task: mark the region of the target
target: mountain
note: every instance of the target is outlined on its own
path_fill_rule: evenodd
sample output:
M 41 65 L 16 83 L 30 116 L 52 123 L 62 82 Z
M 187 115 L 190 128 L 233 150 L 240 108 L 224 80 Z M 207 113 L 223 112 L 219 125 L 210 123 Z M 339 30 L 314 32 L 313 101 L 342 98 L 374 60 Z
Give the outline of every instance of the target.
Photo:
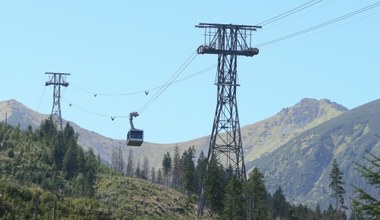
M 291 175 L 297 176 L 297 173 L 294 166 L 289 166 L 288 169 L 278 170 L 270 165 L 282 160 L 279 155 L 285 156 L 289 153 L 284 149 L 293 141 L 300 137 L 306 132 L 321 126 L 331 120 L 349 112 L 345 107 L 326 99 L 318 100 L 306 98 L 302 100 L 294 106 L 282 109 L 279 113 L 269 118 L 241 128 L 242 139 L 247 167 L 247 171 L 257 165 L 266 173 L 268 188 L 272 191 L 278 185 L 276 177 L 283 178 L 279 172 L 287 172 Z M 70 123 L 79 135 L 78 142 L 84 149 L 92 148 L 96 154 L 100 154 L 103 160 L 110 162 L 112 150 L 119 147 L 123 148 L 125 160 L 130 149 L 133 149 L 133 154 L 135 158 L 149 157 L 150 166 L 161 167 L 163 155 L 167 152 L 173 153 L 175 145 L 179 146 L 182 152 L 190 146 L 195 146 L 198 155 L 202 149 L 207 154 L 209 142 L 209 136 L 180 143 L 166 144 L 157 144 L 146 142 L 140 147 L 136 147 L 130 148 L 126 146 L 125 140 L 115 140 L 84 129 L 74 123 Z M 29 124 L 34 128 L 38 127 L 41 121 L 49 116 L 44 115 L 31 110 L 15 100 L 9 100 L 0 102 L 0 121 L 4 121 L 7 114 L 7 123 L 14 125 L 19 124 L 21 128 L 26 128 Z M 285 191 L 293 202 L 306 201 L 306 194 L 312 199 L 319 196 L 320 191 L 314 190 L 315 193 L 308 192 L 303 194 L 296 191 Z M 300 160 L 295 156 L 300 156 L 298 152 L 294 157 L 287 159 L 295 161 Z M 308 163 L 305 160 L 310 158 L 302 158 L 302 163 Z M 283 179 L 281 186 L 288 186 Z M 321 168 L 317 166 L 315 168 L 310 165 L 312 170 Z M 269 169 L 272 172 L 276 172 L 275 175 L 270 175 Z M 329 164 L 329 160 L 325 162 L 324 167 Z M 310 181 L 304 178 L 303 181 Z M 291 193 L 296 193 L 293 197 Z M 150 155 L 157 155 L 153 157 Z
M 15 100 L 11 99 L 12 100 L 4 101 L 0 102 L 0 121 L 7 121 L 7 123 L 15 126 L 19 125 L 21 128 L 25 129 L 30 125 L 34 128 L 38 127 L 40 125 L 41 121 L 48 117 L 47 115 L 44 115 L 36 112 L 30 109 L 24 105 L 20 103 Z
M 206 144 L 203 139 L 180 143 L 168 144 L 157 144 L 146 142 L 145 141 L 141 147 L 130 147 L 126 145 L 126 140 L 117 140 L 106 137 L 95 132 L 84 129 L 73 122 L 69 123 L 79 135 L 78 142 L 85 150 L 92 148 L 96 155 L 100 154 L 101 158 L 105 161 L 111 163 L 112 150 L 121 147 L 124 153 L 125 162 L 130 149 L 134 150 L 133 151 L 134 158 L 140 158 L 149 157 L 150 166 L 160 167 L 162 163 L 162 157 L 167 152 L 173 152 L 173 150 L 176 145 L 180 146 L 181 150 L 185 150 L 190 146 L 208 146 L 208 141 Z M 29 125 L 37 129 L 43 120 L 47 119 L 49 115 L 42 114 L 32 110 L 18 101 L 12 99 L 10 100 L 0 102 L 0 122 L 6 120 L 8 124 L 19 127 L 26 130 Z M 158 155 L 152 158 L 150 155 Z M 68 121 L 63 120 L 64 124 Z
M 274 116 L 254 124 L 245 126 L 241 128 L 242 138 L 245 156 L 245 161 L 248 162 L 260 157 L 263 154 L 271 152 L 298 134 L 332 118 L 348 110 L 344 107 L 327 99 L 319 100 L 306 98 L 297 103 L 294 107 L 285 108 Z M 85 149 L 92 148 L 96 154 L 100 154 L 103 160 L 111 162 L 111 157 L 112 149 L 121 147 L 124 151 L 125 159 L 131 148 L 135 158 L 149 157 L 150 166 L 160 167 L 163 155 L 167 152 L 172 152 L 176 144 L 182 152 L 192 145 L 196 147 L 198 155 L 202 149 L 206 155 L 209 145 L 209 136 L 204 137 L 180 143 L 164 144 L 157 144 L 146 142 L 140 147 L 136 147 L 130 148 L 126 146 L 125 140 L 118 140 L 112 139 L 82 128 L 71 121 L 70 123 L 79 135 L 78 143 Z M 21 128 L 26 129 L 29 124 L 34 128 L 38 127 L 42 121 L 49 116 L 41 114 L 32 110 L 15 100 L 9 100 L 0 102 L 0 121 L 4 121 L 7 113 L 7 122 L 12 125 L 16 126 L 19 124 Z M 159 155 L 155 157 L 150 157 L 150 155 Z
M 319 202 L 322 208 L 328 206 L 331 201 L 329 189 L 329 175 L 331 168 L 331 163 L 333 159 L 337 160 L 341 169 L 345 183 L 346 193 L 346 201 L 353 197 L 354 192 L 352 184 L 372 190 L 365 184 L 364 184 L 355 169 L 355 162 L 364 163 L 364 158 L 369 152 L 375 155 L 380 155 L 380 141 L 379 137 L 380 127 L 380 100 L 376 100 L 344 113 L 313 128 L 307 130 L 299 134 L 272 152 L 261 157 L 247 164 L 247 168 L 254 167 L 258 167 L 264 174 L 269 191 L 274 192 L 278 186 L 282 187 L 284 193 L 289 200 L 298 203 L 314 205 Z
M 273 151 L 283 144 L 284 144 L 294 137 L 302 132 L 314 127 L 339 115 L 348 110 L 341 105 L 330 101 L 326 99 L 318 100 L 307 98 L 305 98 L 292 107 L 283 109 L 277 114 L 272 117 L 251 125 L 246 126 L 241 129 L 245 153 L 245 161 L 251 161 L 260 157 L 265 153 L 268 153 Z

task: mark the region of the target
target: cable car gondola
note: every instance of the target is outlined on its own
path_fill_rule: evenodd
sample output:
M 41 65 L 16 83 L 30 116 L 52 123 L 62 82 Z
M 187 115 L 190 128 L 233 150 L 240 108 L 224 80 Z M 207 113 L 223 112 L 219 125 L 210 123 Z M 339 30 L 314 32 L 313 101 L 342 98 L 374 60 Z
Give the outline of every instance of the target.
M 132 112 L 131 114 L 130 112 L 130 119 L 129 117 L 131 129 L 128 132 L 127 137 L 127 141 L 126 141 L 128 146 L 141 146 L 143 142 L 143 130 L 137 129 L 134 128 L 133 121 L 133 117 L 136 117 L 140 115 L 136 112 Z

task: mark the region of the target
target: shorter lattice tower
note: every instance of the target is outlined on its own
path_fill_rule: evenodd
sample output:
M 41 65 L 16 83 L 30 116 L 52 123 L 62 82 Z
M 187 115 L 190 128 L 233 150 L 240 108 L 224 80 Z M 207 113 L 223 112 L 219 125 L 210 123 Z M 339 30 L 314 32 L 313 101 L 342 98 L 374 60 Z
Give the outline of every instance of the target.
M 61 93 L 61 86 L 67 87 L 69 84 L 66 80 L 66 76 L 70 75 L 71 74 L 67 73 L 45 72 L 47 73 L 44 73 L 49 75 L 49 80 L 45 83 L 45 87 L 46 86 L 54 85 L 53 98 L 53 104 L 51 114 L 52 119 L 55 123 L 57 127 L 61 130 L 63 129 L 63 123 L 62 119 L 60 103 Z

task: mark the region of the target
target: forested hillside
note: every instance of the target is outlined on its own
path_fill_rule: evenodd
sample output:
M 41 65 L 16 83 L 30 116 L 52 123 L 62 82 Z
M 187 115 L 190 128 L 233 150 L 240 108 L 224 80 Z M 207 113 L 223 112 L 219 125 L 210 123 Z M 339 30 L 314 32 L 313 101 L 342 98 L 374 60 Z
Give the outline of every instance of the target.
M 12 112 L 11 117 L 3 118 L 0 127 L 0 219 L 30 219 L 35 217 L 45 219 L 82 219 L 86 218 L 95 219 L 145 218 L 164 219 L 195 219 L 197 204 L 202 179 L 205 175 L 206 208 L 204 218 L 227 218 L 237 216 L 254 219 L 330 219 L 337 213 L 343 217 L 343 208 L 336 212 L 332 190 L 329 186 L 330 164 L 334 158 L 338 162 L 343 173 L 345 205 L 356 214 L 363 205 L 359 200 L 352 200 L 354 191 L 361 190 L 377 196 L 378 190 L 352 170 L 359 166 L 353 163 L 363 164 L 363 170 L 369 164 L 361 162 L 368 152 L 378 156 L 379 138 L 378 134 L 379 120 L 377 113 L 380 106 L 380 101 L 375 101 L 353 110 L 342 113 L 345 109 L 340 109 L 338 105 L 326 101 L 304 100 L 294 107 L 282 110 L 273 120 L 266 120 L 258 123 L 274 133 L 257 133 L 269 138 L 277 136 L 276 131 L 286 129 L 290 141 L 273 149 L 252 163 L 247 163 L 247 168 L 253 168 L 246 174 L 250 177 L 247 182 L 241 182 L 235 178 L 230 167 L 223 167 L 221 161 L 212 160 L 209 166 L 208 173 L 204 173 L 206 157 L 193 143 L 204 145 L 206 140 L 200 139 L 196 142 L 187 142 L 177 146 L 169 145 L 158 150 L 148 144 L 139 149 L 144 149 L 139 154 L 130 147 L 126 153 L 120 145 L 111 145 L 110 168 L 101 163 L 100 150 L 109 151 L 102 148 L 107 141 L 103 138 L 93 138 L 87 147 L 78 146 L 79 140 L 99 136 L 67 124 L 62 131 L 58 131 L 51 120 L 43 120 L 40 126 L 25 126 L 27 121 L 34 123 L 42 118 L 32 117 L 36 112 L 24 114 L 22 110 L 26 107 L 10 99 L 5 105 L 5 112 Z M 12 127 L 9 123 L 17 123 L 17 118 L 25 119 L 22 125 Z M 313 190 L 305 196 L 308 191 L 302 191 L 306 186 Z M 314 109 L 310 114 L 300 114 L 309 109 Z M 309 126 L 303 133 L 301 123 Z M 99 150 L 95 154 L 90 143 Z M 347 187 L 350 183 L 357 187 Z M 0 110 L 3 115 L 4 105 Z M 334 119 L 326 120 L 337 115 Z
M 77 143 L 77 135 L 68 123 L 62 131 L 58 131 L 51 120 L 44 120 L 39 129 L 33 130 L 30 126 L 26 131 L 0 122 L 0 219 L 106 219 L 135 218 L 143 218 L 151 216 L 162 219 L 173 218 L 192 218 L 193 206 L 187 202 L 186 197 L 176 191 L 154 184 L 132 178 L 128 178 L 114 172 L 100 162 L 91 149 L 85 152 Z

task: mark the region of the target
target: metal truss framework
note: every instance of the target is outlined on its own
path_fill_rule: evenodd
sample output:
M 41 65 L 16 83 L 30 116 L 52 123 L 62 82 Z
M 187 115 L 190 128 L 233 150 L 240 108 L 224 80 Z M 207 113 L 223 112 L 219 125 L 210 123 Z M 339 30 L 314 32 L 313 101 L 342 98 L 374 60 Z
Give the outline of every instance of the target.
M 254 26 L 225 24 L 201 23 L 195 27 L 204 29 L 205 42 L 197 50 L 198 54 L 218 54 L 218 64 L 215 82 L 217 89 L 217 101 L 210 141 L 207 162 L 208 165 L 214 157 L 227 168 L 232 168 L 234 174 L 242 181 L 246 181 L 246 174 L 242 144 L 236 92 L 238 84 L 237 69 L 237 56 L 244 56 L 251 57 L 258 54 L 260 50 L 251 47 L 252 32 L 257 30 L 261 26 Z M 205 201 L 204 180 L 202 180 L 202 187 L 198 209 L 198 216 L 202 216 Z M 206 170 L 209 168 L 206 164 Z
M 51 114 L 52 119 L 55 123 L 57 127 L 61 130 L 63 129 L 63 124 L 61 112 L 60 97 L 61 99 L 61 86 L 67 87 L 69 84 L 66 80 L 66 76 L 70 75 L 71 74 L 67 73 L 45 72 L 47 73 L 44 73 L 49 75 L 49 80 L 45 83 L 45 87 L 46 86 L 54 85 L 53 98 L 53 104 Z

